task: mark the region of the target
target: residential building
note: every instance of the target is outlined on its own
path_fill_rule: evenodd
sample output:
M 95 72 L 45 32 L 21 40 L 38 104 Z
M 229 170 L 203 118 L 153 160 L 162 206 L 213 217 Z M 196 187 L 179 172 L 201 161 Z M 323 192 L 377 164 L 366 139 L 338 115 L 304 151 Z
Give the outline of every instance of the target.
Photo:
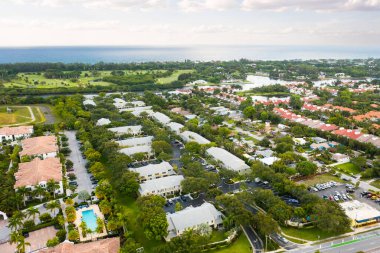
M 154 112 L 151 116 L 157 121 L 163 125 L 164 125 L 168 124 L 171 120 L 168 116 L 160 112 Z
M 142 132 L 142 127 L 141 125 L 138 125 L 134 126 L 124 126 L 111 128 L 107 129 L 117 134 L 118 135 L 128 134 L 136 136 L 136 135 L 140 135 Z
M 120 149 L 119 152 L 125 154 L 129 156 L 134 155 L 138 153 L 146 153 L 148 158 L 149 157 L 154 154 L 153 153 L 152 149 L 150 145 L 142 145 L 138 146 L 134 146 L 126 148 Z
M 19 126 L 17 127 L 6 127 L 0 128 L 0 142 L 3 141 L 14 141 L 18 139 L 21 139 L 30 137 L 33 133 L 33 126 Z
M 208 149 L 205 152 L 215 160 L 221 162 L 221 165 L 225 168 L 239 173 L 242 174 L 249 172 L 250 168 L 243 160 L 232 154 L 224 149 L 216 147 L 212 147 Z
M 200 225 L 205 224 L 214 228 L 216 228 L 222 224 L 223 220 L 222 221 L 223 214 L 215 208 L 211 203 L 205 202 L 200 206 L 196 207 L 190 206 L 180 211 L 173 213 L 168 213 L 166 217 L 169 225 L 168 228 L 168 235 L 165 239 L 169 241 L 174 237 L 179 236 L 187 230 L 192 229 L 197 229 Z
M 182 175 L 172 175 L 174 176 L 163 177 L 150 180 L 144 182 L 140 184 L 139 193 L 142 196 L 154 194 L 152 195 L 160 195 L 164 197 L 169 196 L 167 195 L 172 195 L 178 192 L 181 192 L 181 183 L 184 178 Z
M 176 174 L 172 166 L 168 162 L 164 161 L 158 164 L 149 164 L 145 166 L 136 168 L 130 168 L 128 169 L 139 174 L 139 179 L 141 182 L 158 178 L 170 176 Z
M 51 179 L 58 183 L 60 187 L 56 191 L 57 194 L 63 194 L 62 175 L 62 165 L 59 158 L 50 157 L 43 160 L 39 158 L 34 158 L 31 162 L 20 163 L 18 171 L 15 173 L 15 177 L 16 181 L 14 187 L 16 189 L 24 186 L 33 190 L 37 184 L 45 188 L 47 183 Z
M 339 163 L 348 163 L 350 161 L 350 157 L 347 155 L 339 153 L 336 153 L 332 155 L 332 159 L 338 162 Z
M 178 135 L 180 134 L 182 128 L 183 130 L 184 126 L 184 125 L 181 124 L 176 122 L 171 122 L 166 125 L 170 130 Z
M 81 243 L 75 244 L 67 240 L 61 243 L 56 246 L 44 249 L 37 251 L 40 253 L 118 253 L 120 249 L 120 237 L 113 237 L 111 238 L 107 238 L 85 243 Z
M 87 99 L 83 101 L 83 105 L 86 106 L 90 106 L 88 105 L 93 106 L 95 107 L 96 105 L 97 104 L 93 101 L 95 100 L 89 99 Z
M 135 116 L 140 116 L 140 114 L 144 112 L 148 114 L 149 115 L 153 114 L 153 111 L 151 106 L 138 106 L 140 107 L 135 107 L 119 109 L 119 112 L 130 112 Z
M 115 142 L 121 147 L 125 147 L 142 146 L 146 146 L 146 145 L 150 146 L 154 137 L 152 136 L 146 136 L 144 137 L 137 137 L 125 139 L 117 141 Z
M 211 142 L 202 136 L 194 132 L 190 131 L 185 131 L 179 134 L 183 141 L 186 142 L 197 142 L 199 144 L 208 144 Z
M 41 137 L 36 137 L 25 139 L 21 141 L 22 151 L 19 153 L 20 157 L 27 156 L 33 157 L 38 156 L 43 158 L 44 159 L 50 157 L 56 157 L 59 149 L 57 144 L 57 140 L 55 136 L 39 136 Z
M 273 157 L 265 157 L 261 159 L 259 159 L 259 161 L 266 165 L 270 166 L 276 161 L 280 159 L 276 157 L 271 156 Z
M 293 138 L 294 143 L 297 145 L 301 145 L 302 146 L 306 144 L 308 142 L 303 138 Z

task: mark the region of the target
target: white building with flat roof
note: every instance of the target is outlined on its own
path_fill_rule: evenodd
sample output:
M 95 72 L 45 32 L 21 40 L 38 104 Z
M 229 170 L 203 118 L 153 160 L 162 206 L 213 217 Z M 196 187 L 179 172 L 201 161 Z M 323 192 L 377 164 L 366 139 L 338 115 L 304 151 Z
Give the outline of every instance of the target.
M 145 181 L 163 177 L 174 175 L 176 174 L 172 166 L 168 162 L 164 161 L 158 164 L 149 164 L 145 166 L 136 168 L 130 168 L 128 169 L 139 174 L 139 180 L 141 181 Z
M 186 142 L 197 142 L 199 144 L 208 144 L 211 142 L 202 136 L 194 132 L 190 131 L 185 131 L 179 134 L 183 141 Z
M 114 98 L 113 101 L 114 101 L 113 105 L 118 109 L 122 109 L 126 107 L 127 102 L 125 100 L 118 98 Z
M 141 113 L 145 112 L 149 114 L 153 114 L 152 107 L 150 106 L 143 106 L 139 107 L 135 107 L 119 109 L 119 112 L 130 112 L 134 115 L 136 116 L 140 116 Z
M 96 106 L 96 102 L 95 104 L 94 100 L 90 99 L 87 99 L 83 101 L 83 105 L 86 106 L 90 105 L 95 107 Z
M 169 225 L 168 228 L 168 235 L 165 239 L 169 241 L 174 237 L 181 235 L 185 231 L 191 229 L 196 229 L 202 224 L 206 224 L 211 227 L 216 228 L 223 223 L 223 219 L 222 221 L 223 214 L 215 208 L 211 203 L 205 202 L 200 206 L 196 207 L 190 206 L 180 211 L 173 213 L 168 213 L 166 217 Z
M 168 124 L 171 120 L 168 116 L 160 112 L 155 112 L 151 115 L 153 119 L 164 125 Z
M 171 131 L 177 133 L 175 134 L 180 134 L 182 128 L 183 130 L 184 126 L 184 125 L 181 124 L 176 122 L 171 122 L 166 125 Z
M 134 126 L 124 126 L 111 128 L 107 129 L 117 134 L 118 135 L 128 134 L 135 135 L 140 135 L 142 132 L 142 127 L 141 125 L 138 125 Z
M 149 180 L 140 184 L 139 193 L 141 196 L 150 195 L 160 195 L 164 197 L 181 191 L 181 183 L 184 178 L 182 175 L 175 175 L 171 176 L 165 177 Z
M 232 170 L 241 174 L 243 174 L 249 171 L 250 167 L 241 159 L 234 155 L 224 149 L 216 147 L 212 147 L 208 149 L 205 152 L 215 160 L 221 162 L 223 167 L 227 169 Z
M 137 146 L 148 145 L 150 146 L 152 142 L 153 138 L 153 136 L 147 136 L 145 137 L 138 137 L 130 138 L 122 140 L 116 141 L 117 145 L 118 143 L 120 147 L 128 147 Z

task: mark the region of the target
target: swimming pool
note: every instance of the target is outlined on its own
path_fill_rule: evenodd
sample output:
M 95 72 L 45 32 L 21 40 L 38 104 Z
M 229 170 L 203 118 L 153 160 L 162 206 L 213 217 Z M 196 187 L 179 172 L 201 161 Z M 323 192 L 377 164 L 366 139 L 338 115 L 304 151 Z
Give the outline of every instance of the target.
M 91 210 L 82 211 L 82 221 L 86 222 L 88 228 L 95 232 L 97 227 L 97 216 L 95 214 L 93 209 L 89 209 Z

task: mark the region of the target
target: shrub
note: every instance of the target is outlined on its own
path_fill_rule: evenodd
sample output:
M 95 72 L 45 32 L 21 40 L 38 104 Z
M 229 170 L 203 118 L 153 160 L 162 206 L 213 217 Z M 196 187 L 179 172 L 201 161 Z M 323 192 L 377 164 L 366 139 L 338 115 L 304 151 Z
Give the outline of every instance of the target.
M 56 236 L 58 237 L 59 241 L 60 242 L 61 242 L 65 241 L 66 237 L 66 230 L 64 229 L 60 229 L 62 230 L 57 231 Z
M 79 233 L 78 231 L 74 229 L 75 230 L 70 230 L 68 234 L 68 239 L 71 241 L 78 241 L 79 239 Z
M 70 180 L 75 180 L 77 178 L 75 174 L 74 173 L 71 173 L 67 174 L 67 175 Z
M 25 229 L 29 229 L 35 226 L 35 224 L 34 220 L 28 220 L 24 222 L 24 227 Z
M 51 215 L 49 213 L 45 213 L 41 215 L 40 214 L 39 220 L 40 218 L 41 222 L 45 222 L 43 223 L 51 221 L 52 219 Z
M 59 237 L 55 237 L 53 238 L 48 240 L 46 244 L 47 247 L 53 247 L 59 244 L 60 242 L 58 238 Z

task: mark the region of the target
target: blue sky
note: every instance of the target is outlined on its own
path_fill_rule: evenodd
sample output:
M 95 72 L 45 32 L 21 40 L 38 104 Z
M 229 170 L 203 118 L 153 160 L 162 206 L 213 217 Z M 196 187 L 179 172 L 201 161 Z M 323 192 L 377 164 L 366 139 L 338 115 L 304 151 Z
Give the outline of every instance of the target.
M 380 0 L 212 0 L 0 0 L 0 29 L 1 33 L 0 46 L 77 45 L 217 45 L 332 45 L 357 46 L 375 46 L 380 44 Z

